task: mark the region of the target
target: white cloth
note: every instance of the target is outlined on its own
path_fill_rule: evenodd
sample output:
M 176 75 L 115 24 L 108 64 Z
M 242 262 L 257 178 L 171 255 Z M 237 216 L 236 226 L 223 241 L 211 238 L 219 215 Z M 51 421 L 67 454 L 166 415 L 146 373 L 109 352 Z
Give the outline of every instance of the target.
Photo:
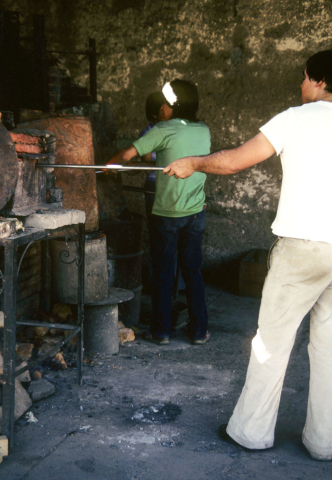
M 267 137 L 281 158 L 283 173 L 282 185 L 278 209 L 276 218 L 272 225 L 272 232 L 278 236 L 312 240 L 332 243 L 332 103 L 324 101 L 318 101 L 298 107 L 288 109 L 272 119 L 259 130 Z
M 303 442 L 313 459 L 332 460 L 332 277 L 332 244 L 288 238 L 282 238 L 276 243 L 271 256 L 271 268 L 265 281 L 258 325 L 258 332 L 252 343 L 252 351 L 245 384 L 240 397 L 228 424 L 227 431 L 232 438 L 245 447 L 253 449 L 265 449 L 274 445 L 274 432 L 284 377 L 297 329 L 306 313 L 310 310 L 310 343 L 308 348 L 310 361 L 310 382 L 308 406 L 306 423 L 303 434 Z

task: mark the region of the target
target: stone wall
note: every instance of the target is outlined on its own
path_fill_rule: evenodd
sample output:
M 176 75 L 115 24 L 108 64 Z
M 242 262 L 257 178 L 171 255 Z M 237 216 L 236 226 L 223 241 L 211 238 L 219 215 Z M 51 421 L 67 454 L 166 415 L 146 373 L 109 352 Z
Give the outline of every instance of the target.
M 152 0 L 77 0 L 70 2 L 66 0 L 17 0 L 0 1 L 1 8 L 21 11 L 22 33 L 29 32 L 33 13 L 45 14 L 49 49 L 70 51 L 87 49 L 89 36 L 96 39 L 98 54 L 98 100 L 110 101 L 115 112 L 119 145 L 135 139 L 146 123 L 144 112 L 145 98 L 151 92 L 161 88 L 165 81 L 178 77 L 190 79 L 198 84 L 201 99 L 199 116 L 211 129 L 213 150 L 235 146 L 256 134 L 260 125 L 280 111 L 300 103 L 300 86 L 305 59 L 319 49 L 330 48 L 332 44 L 330 22 L 332 7 L 330 0 L 166 0 L 159 2 Z M 268 248 L 273 238 L 270 227 L 276 211 L 280 187 L 281 171 L 279 159 L 272 158 L 262 164 L 231 177 L 210 176 L 207 181 L 208 209 L 208 223 L 204 244 L 204 266 L 217 266 L 237 259 L 251 248 Z M 65 55 L 65 63 L 76 83 L 88 86 L 88 62 L 84 56 Z

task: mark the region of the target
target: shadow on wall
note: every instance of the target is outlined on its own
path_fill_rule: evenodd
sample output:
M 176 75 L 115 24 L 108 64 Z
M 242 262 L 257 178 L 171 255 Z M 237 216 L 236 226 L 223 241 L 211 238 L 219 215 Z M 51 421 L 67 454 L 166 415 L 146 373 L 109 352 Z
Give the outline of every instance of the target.
M 238 257 L 202 270 L 204 279 L 207 284 L 219 286 L 229 292 L 237 295 L 257 298 L 261 298 L 262 291 L 264 283 L 268 270 L 268 256 L 269 250 L 265 249 L 252 249 Z
M 241 259 L 245 256 L 245 254 L 238 258 L 230 260 L 226 262 L 215 263 L 214 265 L 207 267 L 202 268 L 203 277 L 206 284 L 219 286 L 229 292 L 238 295 L 239 293 L 239 276 Z
M 244 254 L 239 258 L 233 259 L 229 261 L 215 264 L 213 266 L 203 267 L 202 272 L 205 284 L 210 285 L 214 285 L 222 288 L 230 293 L 239 295 L 239 280 L 241 260 L 246 254 Z M 143 294 L 151 295 L 151 265 L 147 251 L 145 256 L 143 256 L 142 275 Z
M 254 249 L 244 252 L 235 258 L 224 261 L 216 262 L 202 267 L 202 272 L 205 284 L 217 286 L 234 295 L 245 296 L 255 298 L 261 298 L 262 291 L 266 275 L 268 271 L 267 267 L 268 249 Z M 151 272 L 149 268 L 148 254 L 143 260 L 142 279 L 143 293 L 147 294 L 151 294 Z

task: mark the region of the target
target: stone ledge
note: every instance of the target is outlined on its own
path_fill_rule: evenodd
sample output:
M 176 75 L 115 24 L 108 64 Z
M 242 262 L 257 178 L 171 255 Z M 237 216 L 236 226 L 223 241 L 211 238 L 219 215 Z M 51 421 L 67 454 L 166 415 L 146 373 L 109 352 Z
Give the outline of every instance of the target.
M 40 211 L 33 213 L 27 217 L 24 221 L 24 227 L 30 227 L 48 229 L 56 229 L 68 225 L 75 225 L 81 223 L 85 223 L 85 212 L 80 210 L 70 210 L 61 209 L 57 210 L 50 210 Z

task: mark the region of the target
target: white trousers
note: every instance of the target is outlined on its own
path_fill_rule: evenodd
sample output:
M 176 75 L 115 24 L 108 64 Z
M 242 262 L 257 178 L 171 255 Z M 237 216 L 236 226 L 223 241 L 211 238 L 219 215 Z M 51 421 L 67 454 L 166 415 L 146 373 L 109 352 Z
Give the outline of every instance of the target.
M 332 460 L 332 244 L 288 238 L 280 238 L 271 252 L 271 267 L 265 281 L 260 309 L 257 333 L 252 342 L 252 350 L 245 383 L 240 397 L 228 424 L 227 431 L 232 438 L 245 447 L 255 449 L 263 449 L 273 446 L 275 427 L 283 382 L 289 358 L 294 342 L 297 330 L 305 315 L 310 311 L 310 342 L 308 348 L 310 363 L 310 383 L 307 415 L 302 441 L 312 457 L 321 460 Z

